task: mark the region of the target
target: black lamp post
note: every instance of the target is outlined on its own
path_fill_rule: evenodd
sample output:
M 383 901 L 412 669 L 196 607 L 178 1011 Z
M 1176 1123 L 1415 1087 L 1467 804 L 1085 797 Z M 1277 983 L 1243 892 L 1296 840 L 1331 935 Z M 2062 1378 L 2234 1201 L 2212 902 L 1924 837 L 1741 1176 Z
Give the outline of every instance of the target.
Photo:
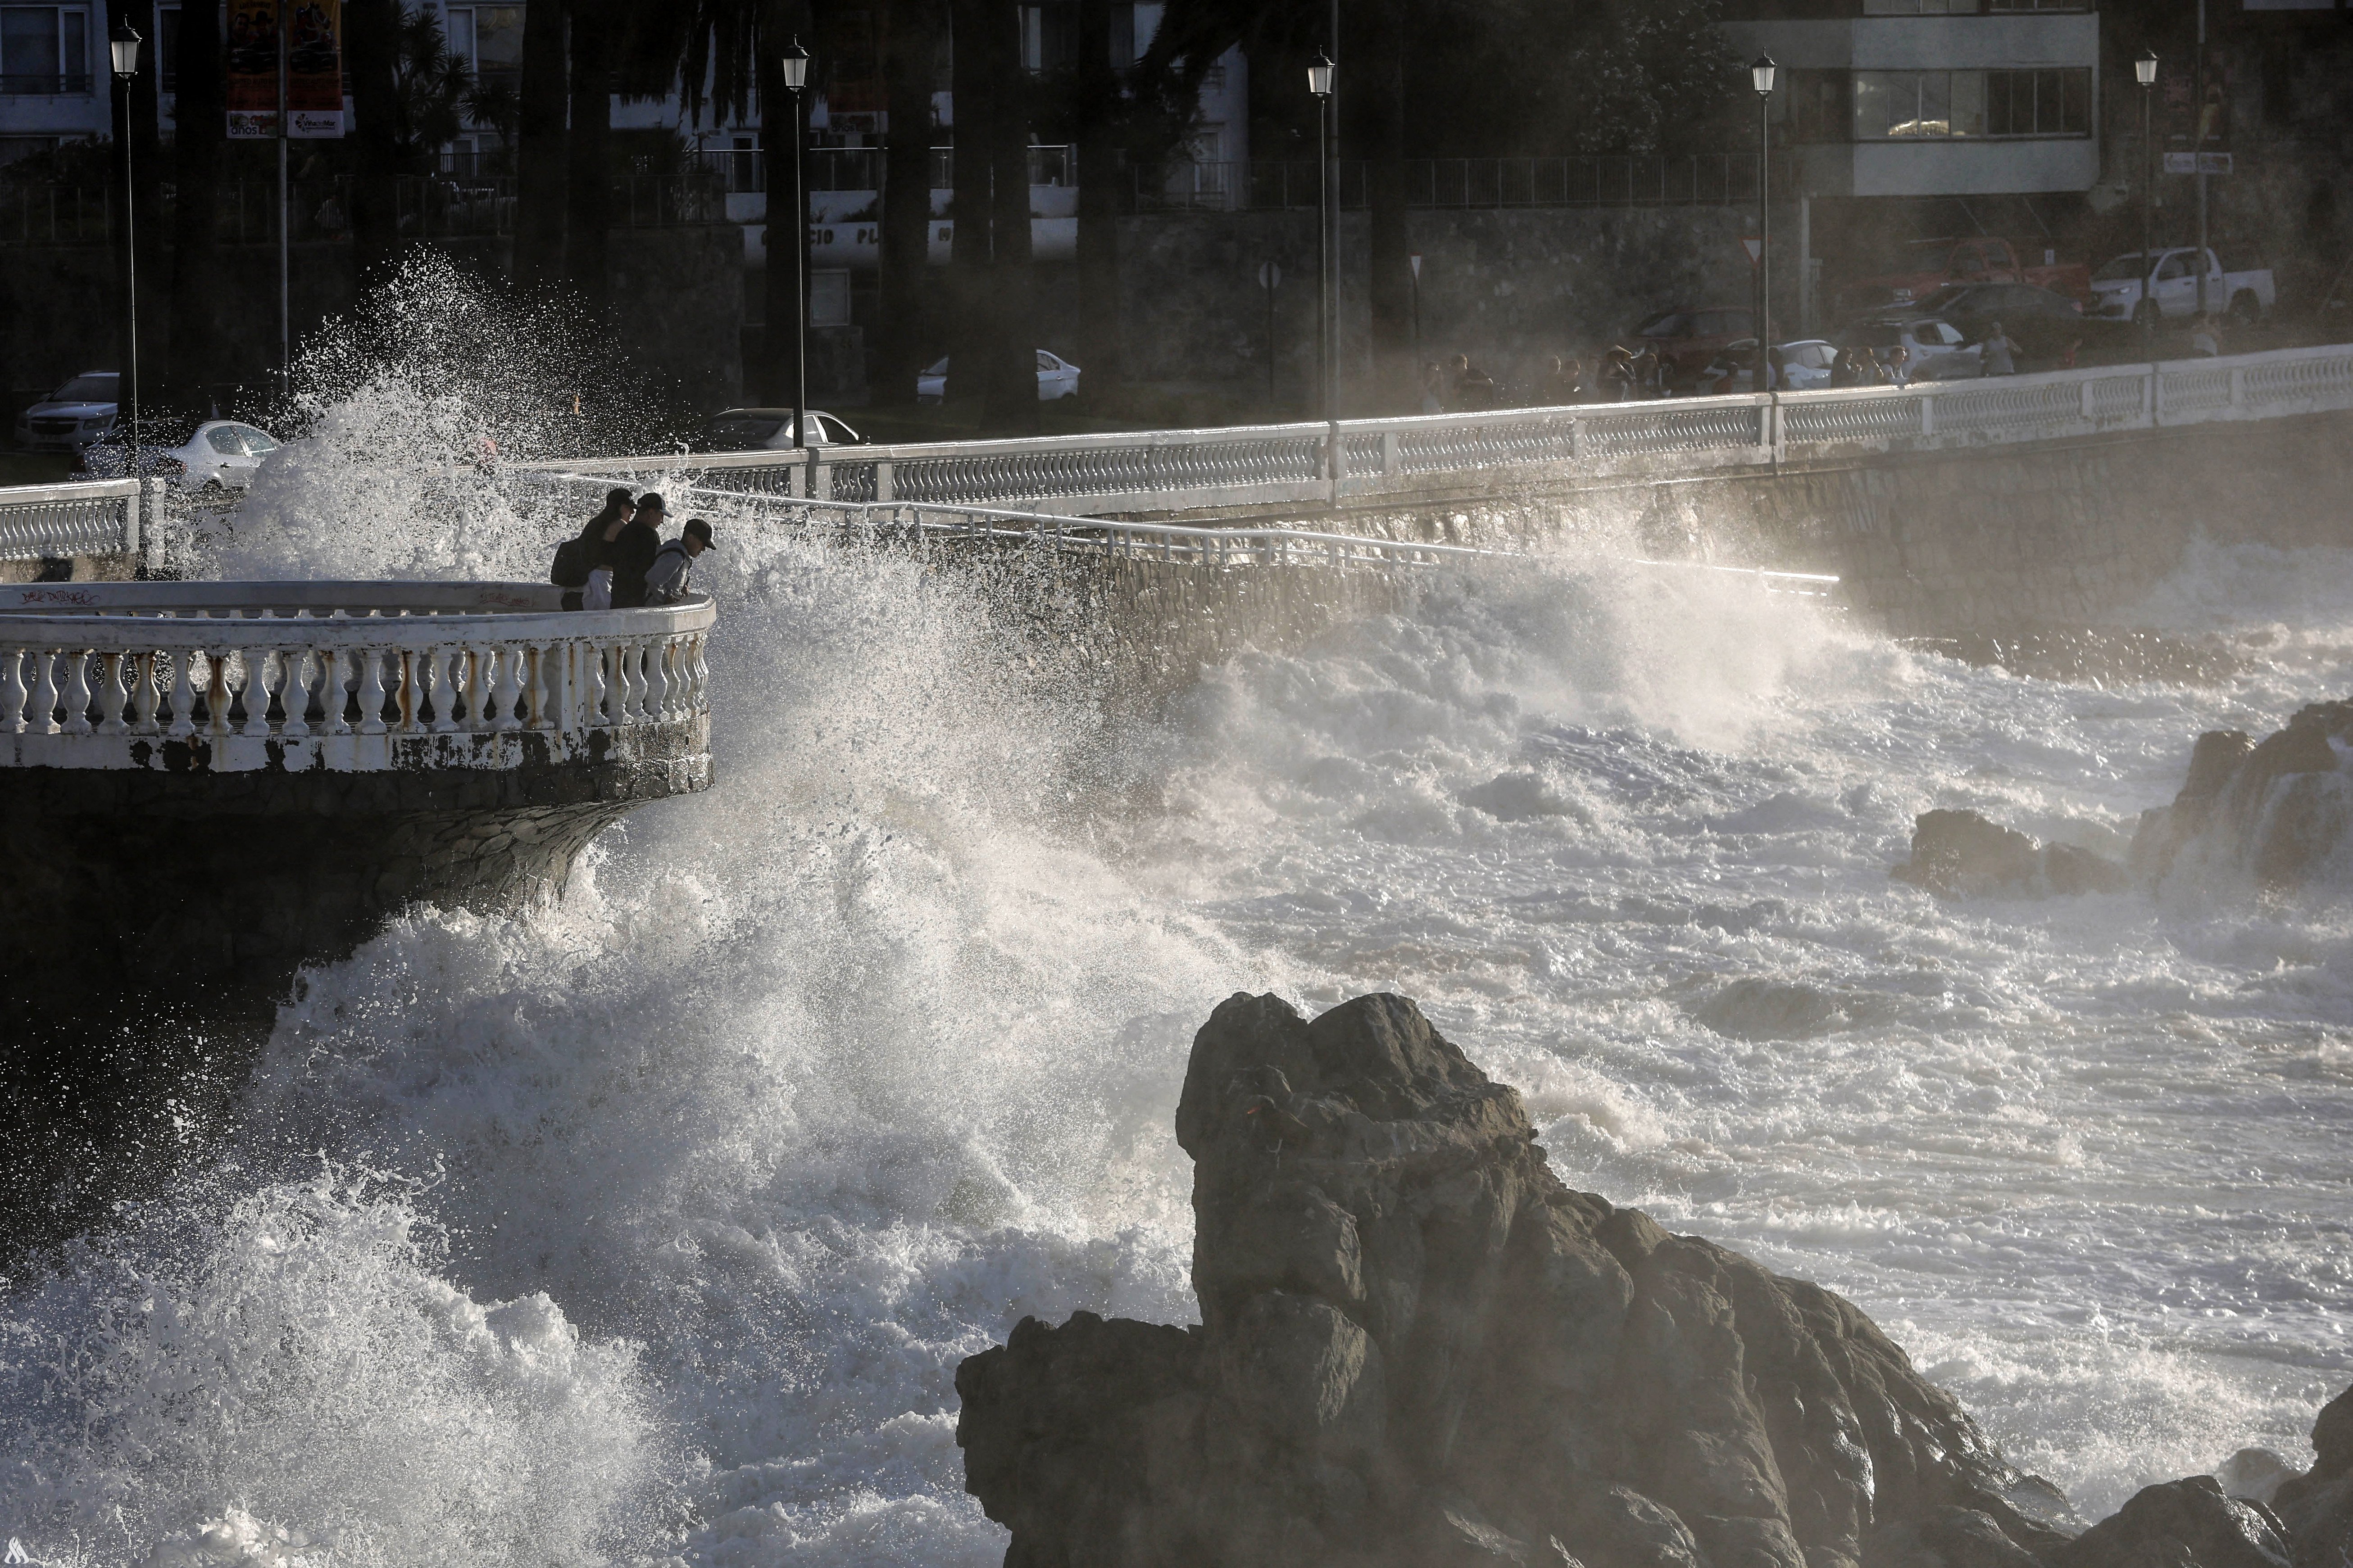
M 1327 473 L 1336 483 L 1338 468 L 1336 382 L 1337 356 L 1335 270 L 1336 242 L 1330 146 L 1331 138 L 1330 110 L 1335 86 L 1335 64 L 1321 53 L 1308 67 L 1309 88 L 1317 103 L 1319 159 L 1318 376 L 1324 414 L 1328 426 L 1326 462 Z
M 112 72 L 121 88 L 117 130 L 122 144 L 124 174 L 126 317 L 125 338 L 129 425 L 129 450 L 126 475 L 135 478 L 138 473 L 140 437 L 138 363 L 136 333 L 137 300 L 135 210 L 135 183 L 132 176 L 132 94 L 142 37 L 124 20 L 117 20 L 109 37 Z
M 804 173 L 802 118 L 803 96 L 810 57 L 795 37 L 780 60 L 784 81 L 792 100 L 790 242 L 795 273 L 794 300 L 795 319 L 793 391 L 793 428 L 795 447 L 806 452 L 809 446 L 807 430 L 807 226 Z M 776 227 L 772 192 L 768 231 L 772 243 Z M 769 247 L 769 265 L 776 265 L 773 243 Z
M 2153 89 L 2157 80 L 2159 60 L 2153 49 L 2146 49 L 2134 63 L 2136 79 L 2142 90 L 2143 230 L 2140 263 L 2141 289 L 2137 312 L 2140 321 L 2145 361 L 2154 361 L 2154 335 L 2157 313 L 2152 270 L 2153 232 L 2153 194 L 2155 172 L 2153 132 Z
M 1769 104 L 1778 67 L 1769 55 L 1761 55 L 1751 64 L 1752 84 L 1759 100 L 1758 217 L 1759 234 L 1757 276 L 1757 360 L 1752 378 L 1752 390 L 1760 393 L 1771 390 L 1769 358 L 1770 346 L 1769 175 Z

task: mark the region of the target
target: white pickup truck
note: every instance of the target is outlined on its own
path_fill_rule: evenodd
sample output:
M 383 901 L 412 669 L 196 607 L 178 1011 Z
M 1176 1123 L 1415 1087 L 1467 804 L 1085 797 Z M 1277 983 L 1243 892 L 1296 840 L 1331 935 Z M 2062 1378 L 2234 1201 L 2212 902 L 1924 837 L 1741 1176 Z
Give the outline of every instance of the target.
M 2101 320 L 2139 321 L 2151 299 L 2156 314 L 2165 319 L 2191 318 L 2200 310 L 2199 250 L 2194 247 L 2125 252 L 2094 272 L 2091 282 L 2094 299 L 2084 314 Z M 2244 322 L 2259 321 L 2276 302 L 2271 269 L 2226 270 L 2211 248 L 2202 252 L 2206 267 L 2204 309 L 2218 313 L 2225 310 Z

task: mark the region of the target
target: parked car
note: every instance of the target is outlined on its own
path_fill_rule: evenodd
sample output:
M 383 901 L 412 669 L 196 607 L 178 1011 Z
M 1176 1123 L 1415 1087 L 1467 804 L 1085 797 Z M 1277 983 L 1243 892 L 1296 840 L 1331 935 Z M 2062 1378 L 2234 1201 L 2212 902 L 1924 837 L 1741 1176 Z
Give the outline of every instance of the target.
M 1735 341 L 1755 338 L 1753 316 L 1749 310 L 1732 308 L 1697 308 L 1663 310 L 1651 315 L 1636 327 L 1630 345 L 1639 353 L 1644 347 L 1656 352 L 1667 367 L 1672 382 L 1679 387 L 1688 386 L 1701 376 L 1708 365 Z
M 1039 397 L 1041 402 L 1077 396 L 1082 369 L 1044 350 L 1037 350 L 1036 354 Z M 944 357 L 919 374 L 916 389 L 918 404 L 936 404 L 944 400 L 949 360 Z
M 2028 359 L 2054 360 L 2064 354 L 2070 343 L 2088 335 L 2084 312 L 2076 300 L 2052 291 L 2023 284 L 1952 285 L 1929 294 L 1918 302 L 1919 312 L 1940 320 L 1957 329 L 1968 343 L 1981 342 L 1997 321 Z
M 2138 322 L 2148 307 L 2163 319 L 2187 319 L 2199 310 L 2199 252 L 2194 247 L 2126 252 L 2097 269 L 2091 284 L 2097 299 L 2090 313 L 2103 321 Z M 2276 303 L 2273 271 L 2266 268 L 2227 268 L 2212 249 L 2204 251 L 2206 309 L 2215 312 L 2226 311 L 2245 323 L 2259 321 Z
M 1915 240 L 1904 245 L 1890 269 L 1850 282 L 1840 292 L 1841 310 L 1852 314 L 1910 306 L 1947 285 L 1968 282 L 2026 283 L 2080 300 L 2091 297 L 2091 271 L 2084 263 L 2031 262 L 2037 247 L 1989 237 Z
M 201 423 L 188 440 L 178 447 L 142 447 L 138 466 L 141 477 L 161 477 L 178 489 L 215 492 L 248 488 L 266 454 L 279 448 L 280 443 L 258 426 L 236 421 L 217 420 Z M 129 457 L 127 444 L 111 437 L 84 449 L 83 468 L 95 477 L 118 479 L 126 473 Z
M 1859 321 L 1842 331 L 1835 342 L 1840 348 L 1871 348 L 1883 359 L 1898 345 L 1909 351 L 1912 382 L 1970 378 L 1983 374 L 1981 348 L 1968 342 L 1959 327 L 1931 315 L 1889 313 Z
M 737 408 L 722 411 L 708 422 L 700 449 L 710 451 L 728 451 L 794 448 L 796 443 L 791 408 Z M 809 433 L 808 447 L 822 447 L 866 444 L 863 437 L 838 416 L 820 410 L 808 410 Z
M 17 445 L 37 450 L 79 451 L 106 437 L 112 429 L 118 412 L 120 375 L 114 372 L 93 372 L 76 376 L 17 416 L 15 433 Z
M 1823 339 L 1795 340 L 1777 346 L 1781 369 L 1779 390 L 1797 391 L 1827 384 L 1836 346 Z M 1732 342 L 1704 368 L 1691 384 L 1694 393 L 1703 395 L 1752 391 L 1756 341 L 1753 337 Z

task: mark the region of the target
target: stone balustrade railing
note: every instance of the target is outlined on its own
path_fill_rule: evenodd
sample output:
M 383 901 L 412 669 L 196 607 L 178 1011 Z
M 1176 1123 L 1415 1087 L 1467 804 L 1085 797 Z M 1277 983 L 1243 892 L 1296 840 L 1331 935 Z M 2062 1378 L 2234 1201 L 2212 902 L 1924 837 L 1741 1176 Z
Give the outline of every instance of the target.
M 558 589 L 527 583 L 57 583 L 0 587 L 0 766 L 129 769 L 216 773 L 498 768 L 606 755 L 670 724 L 708 722 L 706 643 L 716 612 L 707 596 L 674 606 L 598 612 L 563 612 Z
M 162 481 L 118 480 L 79 481 L 52 485 L 0 487 L 0 561 L 24 561 L 99 555 L 137 557 L 154 542 L 153 514 L 161 498 Z
M 2353 408 L 2353 344 L 2246 355 L 1917 384 L 1909 388 L 1855 388 L 1341 422 L 1336 428 L 1320 424 L 1115 433 L 1021 440 L 821 448 L 807 460 L 790 451 L 658 455 L 514 465 L 518 468 L 670 482 L 665 476 L 691 472 L 707 486 L 849 502 L 1036 506 L 1060 515 L 1164 514 L 1356 500 L 1373 501 L 1472 486 L 1541 484 L 1606 475 L 1656 477 L 1893 451 L 1936 450 Z

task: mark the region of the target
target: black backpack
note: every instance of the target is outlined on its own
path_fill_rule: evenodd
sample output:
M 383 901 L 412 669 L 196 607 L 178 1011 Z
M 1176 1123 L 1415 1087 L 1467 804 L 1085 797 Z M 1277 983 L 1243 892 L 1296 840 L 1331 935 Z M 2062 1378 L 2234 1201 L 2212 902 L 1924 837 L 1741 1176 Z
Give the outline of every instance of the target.
M 590 574 L 589 553 L 586 540 L 578 535 L 561 542 L 555 550 L 550 574 L 550 583 L 565 589 L 578 589 L 586 586 Z

